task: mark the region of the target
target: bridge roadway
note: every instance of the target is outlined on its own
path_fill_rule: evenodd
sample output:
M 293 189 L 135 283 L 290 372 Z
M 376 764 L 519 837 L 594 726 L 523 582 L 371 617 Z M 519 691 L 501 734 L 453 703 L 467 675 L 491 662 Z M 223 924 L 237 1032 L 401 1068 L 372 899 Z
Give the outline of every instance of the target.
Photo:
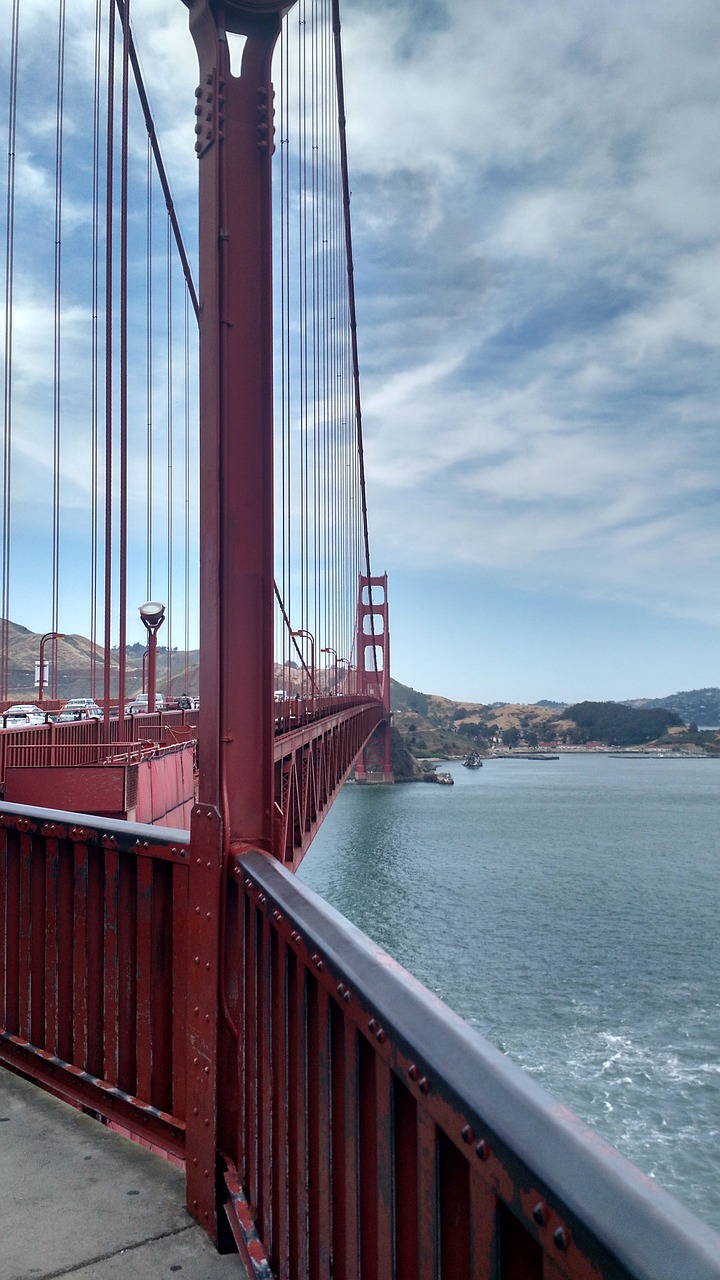
M 75 1280 L 148 1280 L 243 1280 L 248 1275 L 238 1254 L 219 1254 L 203 1229 L 185 1211 L 185 1172 L 9 1071 L 0 1069 L 0 1179 L 2 1214 L 0 1237 L 0 1280 L 52 1280 L 56 1277 L 71 1277 Z

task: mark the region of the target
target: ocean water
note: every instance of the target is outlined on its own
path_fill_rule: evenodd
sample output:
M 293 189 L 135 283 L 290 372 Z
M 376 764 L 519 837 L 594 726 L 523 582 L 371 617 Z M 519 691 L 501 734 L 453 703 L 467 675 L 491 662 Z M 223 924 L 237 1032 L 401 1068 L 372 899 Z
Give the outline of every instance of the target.
M 455 786 L 343 787 L 298 874 L 569 1107 L 709 1223 L 720 1229 L 720 760 L 614 758 L 598 755 L 569 755 L 552 762 L 498 759 L 473 772 L 450 764 Z

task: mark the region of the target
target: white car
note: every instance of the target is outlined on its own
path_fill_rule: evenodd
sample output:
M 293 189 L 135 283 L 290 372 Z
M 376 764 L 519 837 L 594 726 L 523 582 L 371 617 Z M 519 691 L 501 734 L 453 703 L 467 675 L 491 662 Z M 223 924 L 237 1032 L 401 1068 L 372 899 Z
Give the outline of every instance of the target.
M 100 706 L 91 698 L 71 698 L 63 705 L 59 719 L 69 720 L 70 719 L 103 718 L 103 712 Z
M 45 713 L 37 706 L 33 704 L 15 704 L 6 710 L 3 714 L 6 724 L 14 723 L 37 724 L 45 722 Z

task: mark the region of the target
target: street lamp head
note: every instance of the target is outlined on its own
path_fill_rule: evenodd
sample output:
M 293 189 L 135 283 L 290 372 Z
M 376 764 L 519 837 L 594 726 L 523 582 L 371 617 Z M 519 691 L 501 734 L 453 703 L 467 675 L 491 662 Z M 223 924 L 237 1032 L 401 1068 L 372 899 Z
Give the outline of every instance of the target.
M 164 620 L 165 614 L 165 605 L 158 602 L 150 601 L 139 606 L 139 612 L 143 623 L 149 631 L 157 630 Z

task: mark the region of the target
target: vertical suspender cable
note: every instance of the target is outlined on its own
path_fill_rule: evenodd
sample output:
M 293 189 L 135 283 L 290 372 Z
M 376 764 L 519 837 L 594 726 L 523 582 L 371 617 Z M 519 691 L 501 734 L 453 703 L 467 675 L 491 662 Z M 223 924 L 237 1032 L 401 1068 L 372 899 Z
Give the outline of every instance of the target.
M 121 138 L 120 243 L 120 354 L 119 377 L 120 440 L 119 547 L 118 618 L 119 647 L 118 654 L 118 706 L 125 706 L 127 626 L 127 533 L 128 511 L 128 159 L 129 137 L 129 46 L 130 0 L 125 0 L 122 18 Z
M 19 0 L 14 0 L 13 6 L 10 48 L 10 68 L 8 106 L 8 144 L 6 210 L 4 352 L 3 416 L 3 488 L 2 511 L 2 566 L 0 600 L 0 696 L 7 699 L 9 680 L 9 623 L 10 601 L 12 433 L 13 417 L 12 408 L 14 256 L 15 182 L 15 158 L 17 111 L 19 20 Z
M 153 336 L 154 313 L 153 308 L 153 159 L 151 146 L 148 139 L 147 173 L 146 246 L 146 419 L 147 423 L 146 440 L 146 574 L 145 593 L 147 602 L 153 599 L 152 585 L 153 557 L 153 411 L 153 396 L 154 384 L 153 361 L 154 357 Z
M 109 11 L 108 42 L 106 157 L 106 207 L 105 297 L 105 487 L 104 536 L 104 650 L 103 691 L 106 729 L 109 724 L 109 711 L 111 695 L 112 611 L 112 528 L 113 482 L 113 292 L 113 183 L 114 161 L 114 103 L 115 85 L 114 62 L 115 32 L 115 10 L 111 3 Z M 121 716 L 124 708 L 119 706 Z
M 100 205 L 99 194 L 100 172 L 100 114 L 101 94 L 102 0 L 96 0 L 94 62 L 92 193 L 91 332 L 91 561 L 90 584 L 90 693 L 93 698 L 97 695 L 97 648 L 98 626 L 99 554 L 99 316 L 99 269 Z
M 173 606 L 173 382 L 173 345 L 172 228 L 168 220 L 166 253 L 167 263 L 167 601 L 166 646 L 167 657 L 166 670 L 166 692 L 169 698 L 171 693 L 172 673 L 172 628 Z
M 184 514 L 183 528 L 184 550 L 184 652 L 183 692 L 189 691 L 190 607 L 190 317 L 189 313 L 190 301 L 187 287 L 184 291 L 184 362 L 183 366 L 184 384 Z
M 60 520 L 61 414 L 61 313 L 62 291 L 62 223 L 64 111 L 65 41 L 65 0 L 60 0 L 58 15 L 55 150 L 54 268 L 53 359 L 53 467 L 51 631 L 59 631 Z M 52 656 L 51 697 L 57 698 L 57 639 L 52 639 Z

